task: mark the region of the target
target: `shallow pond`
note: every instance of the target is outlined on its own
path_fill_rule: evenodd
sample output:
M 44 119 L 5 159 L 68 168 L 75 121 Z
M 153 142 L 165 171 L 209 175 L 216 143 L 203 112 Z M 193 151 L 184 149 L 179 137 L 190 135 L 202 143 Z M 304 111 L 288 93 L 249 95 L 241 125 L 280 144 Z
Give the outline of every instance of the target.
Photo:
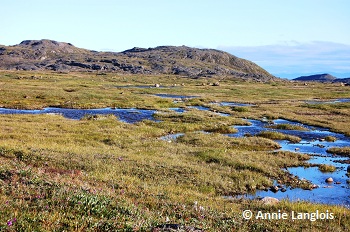
M 312 190 L 305 190 L 298 188 L 293 189 L 289 188 L 284 192 L 279 191 L 275 193 L 270 191 L 259 191 L 253 195 L 246 195 L 247 198 L 252 198 L 270 196 L 280 199 L 288 199 L 292 201 L 298 201 L 300 200 L 313 202 L 318 203 L 341 205 L 350 208 L 350 191 L 349 186 L 346 182 L 347 176 L 346 178 L 344 169 L 339 169 L 333 173 L 323 173 L 319 171 L 317 167 L 311 167 L 307 168 L 301 167 L 296 167 L 294 168 L 288 168 L 288 171 L 292 174 L 297 176 L 301 179 L 306 179 L 317 185 L 319 187 Z M 335 182 L 331 183 L 326 183 L 325 179 L 331 176 Z M 310 160 L 311 164 L 314 160 Z
M 187 108 L 192 108 L 203 111 L 210 111 L 214 114 L 215 114 L 226 117 L 231 115 L 227 113 L 217 112 L 215 112 L 211 111 L 209 107 L 199 106 L 190 106 Z
M 160 137 L 159 139 L 166 141 L 171 142 L 175 141 L 177 138 L 184 135 L 184 133 L 178 133 L 174 134 L 170 134 Z
M 350 98 L 341 98 L 339 99 L 338 99 L 330 101 L 314 100 L 305 101 L 305 103 L 312 104 L 330 104 L 341 103 L 350 102 Z
M 312 164 L 326 164 L 335 166 L 337 168 L 335 172 L 329 173 L 323 173 L 316 167 L 308 167 L 310 168 L 298 167 L 288 168 L 288 171 L 301 179 L 306 179 L 320 187 L 312 190 L 305 190 L 297 188 L 293 189 L 288 188 L 286 192 L 257 191 L 255 195 L 245 195 L 249 198 L 272 196 L 279 199 L 286 198 L 293 201 L 298 200 L 305 200 L 313 202 L 332 204 L 337 204 L 350 207 L 350 186 L 347 182 L 346 169 L 349 165 L 339 163 L 334 161 L 345 160 L 349 159 L 344 157 L 334 156 L 325 151 L 331 147 L 337 147 L 350 146 L 350 138 L 342 134 L 331 132 L 324 128 L 314 127 L 282 119 L 273 120 L 274 125 L 281 124 L 291 124 L 301 126 L 307 129 L 306 131 L 292 130 L 286 130 L 267 128 L 269 123 L 256 120 L 249 120 L 251 126 L 235 126 L 238 132 L 228 136 L 235 137 L 240 137 L 249 134 L 254 135 L 262 131 L 276 131 L 291 135 L 298 136 L 303 140 L 299 143 L 291 143 L 285 140 L 277 141 L 281 146 L 281 150 L 303 153 L 312 155 L 312 157 L 308 162 Z M 334 142 L 327 142 L 322 139 L 327 136 L 332 136 L 338 139 Z M 328 177 L 332 177 L 335 182 L 329 183 L 324 182 Z
M 170 108 L 168 109 L 176 112 L 179 113 L 184 113 L 186 111 L 185 108 L 173 107 L 175 108 Z
M 210 111 L 210 109 L 209 107 L 199 106 L 188 106 L 187 108 L 192 109 L 190 108 L 195 109 L 203 111 Z M 174 111 L 178 113 L 182 113 L 186 112 L 186 108 L 178 108 L 179 107 L 175 108 L 170 108 L 168 109 Z M 227 113 L 215 112 L 211 111 L 214 115 L 215 114 L 226 117 L 231 115 Z
M 224 106 L 255 106 L 252 104 L 244 103 L 230 102 L 220 102 L 219 105 Z
M 0 108 L 0 114 L 59 114 L 69 119 L 73 119 L 78 120 L 82 118 L 87 115 L 107 115 L 111 114 L 116 116 L 121 121 L 129 123 L 135 123 L 141 121 L 145 119 L 154 120 L 153 115 L 156 111 L 154 110 L 146 110 L 130 108 L 131 109 L 114 109 L 110 108 L 92 109 L 75 109 L 59 108 L 49 107 L 41 110 L 22 110 L 14 109 Z

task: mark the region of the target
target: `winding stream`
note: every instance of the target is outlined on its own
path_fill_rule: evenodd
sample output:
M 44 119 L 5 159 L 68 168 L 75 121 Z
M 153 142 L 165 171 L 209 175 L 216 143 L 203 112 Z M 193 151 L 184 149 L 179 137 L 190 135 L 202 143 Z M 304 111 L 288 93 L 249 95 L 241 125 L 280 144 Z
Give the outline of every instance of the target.
M 315 100 L 311 100 L 305 101 L 305 103 L 310 104 L 328 104 L 343 103 L 350 102 L 350 98 L 340 98 L 342 99 L 338 99 L 330 101 Z
M 277 141 L 281 146 L 281 150 L 302 153 L 312 155 L 312 158 L 308 162 L 314 164 L 331 164 L 337 168 L 335 172 L 331 173 L 323 173 L 316 167 L 305 168 L 303 167 L 287 168 L 290 173 L 297 176 L 301 179 L 306 179 L 319 186 L 311 191 L 297 188 L 293 189 L 288 188 L 286 192 L 257 191 L 255 195 L 246 195 L 246 197 L 253 198 L 257 197 L 272 196 L 280 199 L 285 198 L 293 201 L 298 200 L 304 200 L 321 203 L 332 204 L 337 204 L 350 207 L 350 186 L 347 182 L 349 178 L 346 175 L 347 164 L 343 164 L 335 161 L 344 160 L 348 160 L 348 158 L 333 155 L 326 152 L 329 147 L 339 147 L 350 146 L 350 138 L 342 134 L 331 132 L 325 128 L 315 127 L 282 119 L 273 120 L 273 125 L 284 124 L 291 124 L 301 126 L 308 129 L 304 131 L 296 130 L 286 130 L 267 128 L 269 123 L 265 121 L 253 120 L 247 120 L 252 124 L 248 126 L 234 126 L 239 132 L 226 135 L 232 137 L 242 137 L 249 134 L 253 136 L 262 131 L 277 131 L 285 134 L 297 136 L 303 139 L 298 143 L 291 143 L 285 140 Z M 48 107 L 41 110 L 23 110 L 0 108 L 0 114 L 59 114 L 69 119 L 73 119 L 78 120 L 87 115 L 106 115 L 111 114 L 117 116 L 119 120 L 128 123 L 135 123 L 146 119 L 151 120 L 155 120 L 153 116 L 156 110 L 126 109 L 115 109 L 111 108 L 93 109 L 72 109 Z M 159 94 L 158 97 L 164 97 L 180 99 L 193 98 L 197 96 L 187 96 L 177 95 Z M 170 142 L 184 134 L 181 133 L 162 137 L 162 139 Z M 250 106 L 249 104 L 245 104 L 230 102 L 216 103 L 225 106 Z M 338 139 L 334 142 L 328 142 L 324 140 L 325 136 L 332 136 Z M 177 113 L 183 113 L 187 109 L 181 108 L 169 108 Z M 199 106 L 188 107 L 208 111 L 210 108 Z M 324 181 L 327 177 L 332 177 L 335 181 L 329 184 Z M 230 116 L 227 114 L 222 114 L 222 116 Z
M 239 132 L 227 135 L 233 137 L 240 137 L 247 134 L 254 135 L 262 131 L 276 131 L 291 135 L 298 136 L 302 138 L 301 142 L 297 143 L 290 143 L 289 141 L 281 140 L 276 141 L 281 145 L 281 150 L 302 153 L 311 155 L 312 157 L 308 162 L 312 164 L 328 164 L 337 167 L 336 171 L 331 173 L 324 173 L 319 171 L 318 167 L 295 167 L 287 169 L 290 173 L 302 179 L 307 179 L 319 187 L 312 190 L 305 190 L 298 188 L 292 189 L 288 188 L 286 192 L 257 191 L 255 195 L 246 195 L 246 197 L 251 198 L 270 196 L 280 199 L 286 198 L 292 201 L 303 200 L 314 202 L 330 204 L 336 204 L 350 207 L 350 186 L 347 182 L 348 178 L 346 175 L 348 165 L 339 163 L 334 161 L 348 160 L 348 158 L 333 155 L 326 152 L 329 147 L 339 147 L 350 146 L 350 138 L 342 134 L 331 132 L 325 128 L 313 127 L 303 124 L 281 119 L 273 121 L 275 125 L 280 124 L 291 124 L 301 126 L 310 130 L 307 131 L 293 130 L 285 130 L 266 128 L 269 124 L 258 120 L 247 120 L 252 124 L 249 126 L 234 126 Z M 338 139 L 334 142 L 327 142 L 322 139 L 327 136 L 332 136 Z M 329 183 L 324 182 L 328 177 L 332 177 L 335 182 Z
M 88 115 L 108 115 L 112 114 L 119 118 L 120 121 L 128 123 L 135 123 L 146 119 L 155 120 L 152 115 L 157 111 L 153 110 L 145 110 L 132 108 L 128 109 L 124 109 L 118 108 L 114 109 L 112 108 L 90 109 L 79 109 L 57 108 L 49 107 L 41 110 L 22 110 L 14 109 L 0 108 L 0 114 L 59 114 L 64 116 L 65 118 L 78 120 Z

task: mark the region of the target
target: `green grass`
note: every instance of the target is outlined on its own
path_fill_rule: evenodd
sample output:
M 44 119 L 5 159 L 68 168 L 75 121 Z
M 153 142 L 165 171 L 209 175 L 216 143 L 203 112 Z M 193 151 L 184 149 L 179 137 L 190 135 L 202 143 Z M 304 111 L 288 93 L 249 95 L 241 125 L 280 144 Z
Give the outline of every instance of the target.
M 308 188 L 310 183 L 289 175 L 284 168 L 288 167 L 307 166 L 308 155 L 282 151 L 272 152 L 280 147 L 274 140 L 278 134 L 274 133 L 271 138 L 255 137 L 232 138 L 222 134 L 235 132 L 232 126 L 248 124 L 242 118 L 260 119 L 264 117 L 271 119 L 283 118 L 329 128 L 334 131 L 350 134 L 350 109 L 344 106 L 330 109 L 304 108 L 302 101 L 324 96 L 330 98 L 349 97 L 349 93 L 339 86 L 314 83 L 310 87 L 300 86 L 296 83 L 258 83 L 222 78 L 218 87 L 207 85 L 208 79 L 191 79 L 173 76 L 119 75 L 114 74 L 98 75 L 91 73 L 47 73 L 0 71 L 0 107 L 33 109 L 51 106 L 77 108 L 97 108 L 108 107 L 158 109 L 155 118 L 161 122 L 145 121 L 130 125 L 119 121 L 113 116 L 88 116 L 80 120 L 70 120 L 58 115 L 0 115 L 0 205 L 0 231 L 150 231 L 153 227 L 167 223 L 175 223 L 201 228 L 208 231 L 345 231 L 350 223 L 349 210 L 339 206 L 283 201 L 273 206 L 267 206 L 256 200 L 226 199 L 222 196 L 250 193 L 270 187 L 275 180 L 288 186 Z M 274 212 L 278 210 L 285 212 L 296 211 L 300 212 L 331 211 L 336 215 L 336 220 L 300 221 L 287 220 L 269 221 L 256 219 L 246 220 L 242 218 L 242 211 L 250 208 L 255 213 L 259 211 Z M 185 107 L 194 105 L 207 106 L 210 110 L 231 114 L 228 118 L 211 112 L 187 108 L 186 112 L 181 114 L 168 111 L 169 107 Z M 176 103 L 171 99 L 154 97 L 159 93 L 194 95 L 200 97 Z M 252 103 L 253 107 L 231 108 L 211 104 L 220 101 Z M 170 88 L 118 88 L 115 86 L 136 85 L 150 85 L 157 83 Z M 159 138 L 165 135 L 179 132 L 186 133 L 170 143 Z M 219 81 L 215 78 L 209 82 Z

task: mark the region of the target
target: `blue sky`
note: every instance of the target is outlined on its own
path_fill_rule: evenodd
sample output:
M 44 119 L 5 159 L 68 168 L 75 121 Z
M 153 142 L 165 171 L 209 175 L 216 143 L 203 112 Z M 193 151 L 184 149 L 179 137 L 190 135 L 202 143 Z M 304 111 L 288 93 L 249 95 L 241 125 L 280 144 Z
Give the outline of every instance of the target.
M 126 0 L 122 1 L 116 0 L 62 0 L 58 1 L 42 0 L 2 0 L 0 4 L 1 15 L 0 26 L 2 30 L 0 37 L 0 44 L 7 45 L 13 45 L 27 39 L 50 39 L 63 42 L 69 42 L 79 47 L 95 50 L 121 51 L 134 47 L 153 47 L 163 45 L 185 45 L 193 47 L 221 49 L 240 57 L 254 61 L 273 74 L 283 77 L 287 77 L 326 72 L 342 77 L 350 77 L 350 32 L 349 28 L 350 16 L 350 0 L 297 0 L 291 1 L 263 0 L 246 0 L 242 1 L 230 0 L 179 0 L 175 1 L 159 0 Z

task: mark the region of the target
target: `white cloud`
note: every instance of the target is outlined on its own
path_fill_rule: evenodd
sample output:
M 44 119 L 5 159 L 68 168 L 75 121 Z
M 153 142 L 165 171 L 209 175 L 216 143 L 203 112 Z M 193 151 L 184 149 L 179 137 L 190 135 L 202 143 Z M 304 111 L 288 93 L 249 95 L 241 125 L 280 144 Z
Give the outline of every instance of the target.
M 316 41 L 309 43 L 300 43 L 294 41 L 276 45 L 257 46 L 249 47 L 236 46 L 228 47 L 222 46 L 218 49 L 226 51 L 236 56 L 250 60 L 261 66 L 274 75 L 284 77 L 297 77 L 303 75 L 322 73 L 329 73 L 337 76 L 338 77 L 350 77 L 350 45 L 336 43 L 330 42 Z

